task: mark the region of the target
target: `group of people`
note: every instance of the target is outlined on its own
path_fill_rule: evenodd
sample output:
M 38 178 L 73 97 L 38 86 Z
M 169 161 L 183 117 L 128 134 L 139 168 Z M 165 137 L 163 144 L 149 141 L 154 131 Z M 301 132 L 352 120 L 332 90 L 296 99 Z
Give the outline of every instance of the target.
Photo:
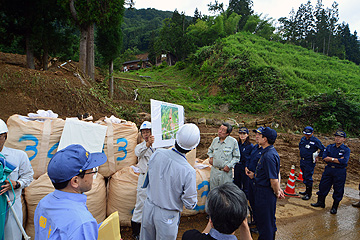
M 210 188 L 211 190 L 225 183 L 234 182 L 239 189 L 243 190 L 250 204 L 253 220 L 252 224 L 256 224 L 256 227 L 259 234 L 259 239 L 274 239 L 276 231 L 275 216 L 277 199 L 282 199 L 285 197 L 280 185 L 280 158 L 274 146 L 277 136 L 277 132 L 269 127 L 262 127 L 253 130 L 256 135 L 256 144 L 254 147 L 249 140 L 249 130 L 245 127 L 239 128 L 239 141 L 230 136 L 233 127 L 227 123 L 223 123 L 218 130 L 218 136 L 213 140 L 211 145 L 208 150 L 209 162 L 212 165 L 210 177 Z
M 346 178 L 346 169 L 350 155 L 350 149 L 344 144 L 346 140 L 346 133 L 343 131 L 335 131 L 334 138 L 335 143 L 329 145 L 325 148 L 319 139 L 314 136 L 314 129 L 308 125 L 303 131 L 304 136 L 301 139 L 299 144 L 300 156 L 300 166 L 303 173 L 303 182 L 307 189 L 299 194 L 305 195 L 301 198 L 304 200 L 309 200 L 312 195 L 313 180 L 312 178 L 316 162 L 321 158 L 326 164 L 325 168 L 320 181 L 318 194 L 318 199 L 316 203 L 312 203 L 311 206 L 325 208 L 325 199 L 332 186 L 334 191 L 333 196 L 333 203 L 330 212 L 332 214 L 336 214 L 339 204 L 343 197 Z
M 218 130 L 218 136 L 213 140 L 208 152 L 209 158 L 209 162 L 212 166 L 210 180 L 210 188 L 212 189 L 227 182 L 233 182 L 245 193 L 250 205 L 249 209 L 253 220 L 250 224 L 256 225 L 250 231 L 259 233 L 259 239 L 275 239 L 276 227 L 275 222 L 276 200 L 286 197 L 280 187 L 280 158 L 273 145 L 276 141 L 277 135 L 276 131 L 268 127 L 261 127 L 252 131 L 255 133 L 256 146 L 252 145 L 249 140 L 249 130 L 245 127 L 239 128 L 239 141 L 229 135 L 232 133 L 232 126 L 224 122 Z M 314 129 L 308 125 L 303 131 L 304 135 L 299 142 L 300 161 L 300 165 L 303 175 L 303 182 L 307 189 L 303 192 L 299 192 L 303 195 L 302 200 L 309 200 L 312 195 L 314 169 L 317 161 L 321 158 L 327 163 L 319 185 L 318 198 L 317 202 L 310 205 L 314 207 L 325 207 L 325 199 L 332 186 L 334 190 L 333 197 L 333 204 L 330 211 L 331 214 L 336 214 L 339 204 L 343 197 L 346 178 L 346 168 L 350 154 L 350 149 L 344 144 L 346 140 L 346 133 L 343 131 L 336 131 L 335 136 L 335 143 L 330 145 L 325 148 L 319 139 L 314 136 Z M 360 207 L 360 202 L 352 205 L 355 207 Z
M 282 199 L 286 196 L 280 187 L 280 158 L 274 146 L 278 132 L 268 127 L 261 127 L 254 129 L 256 145 L 252 145 L 249 140 L 249 130 L 243 126 L 239 130 L 239 141 L 230 136 L 233 128 L 229 123 L 223 123 L 218 130 L 218 135 L 212 142 L 208 150 L 209 162 L 211 166 L 210 181 L 210 191 L 207 197 L 205 209 L 210 218 L 203 232 L 196 230 L 185 231 L 182 239 L 237 239 L 233 233 L 239 228 L 241 239 L 251 239 L 249 224 L 255 224 L 259 235 L 259 239 L 275 239 L 276 228 L 275 217 L 277 199 Z M 200 141 L 200 129 L 194 124 L 184 124 L 177 133 L 174 147 L 170 149 L 153 149 L 154 137 L 151 132 L 151 123 L 145 120 L 140 127 L 140 132 L 144 141 L 136 146 L 135 153 L 138 158 L 139 177 L 137 187 L 136 203 L 131 222 L 134 239 L 176 239 L 180 220 L 180 214 L 183 208 L 192 209 L 197 205 L 196 172 L 186 159 L 186 153 L 197 147 Z M 57 152 L 49 162 L 47 172 L 55 190 L 40 201 L 36 209 L 34 218 L 35 232 L 35 239 L 97 239 L 99 225 L 86 207 L 86 195 L 82 193 L 91 190 L 93 180 L 96 176 L 98 167 L 106 162 L 107 158 L 104 153 L 89 153 L 81 145 L 73 144 Z M 311 206 L 325 208 L 325 199 L 331 188 L 334 189 L 333 197 L 334 201 L 330 213 L 336 214 L 339 203 L 343 197 L 347 163 L 350 155 L 350 149 L 345 145 L 346 133 L 342 131 L 335 132 L 335 143 L 326 147 L 313 135 L 314 129 L 308 126 L 303 131 L 304 136 L 299 143 L 300 163 L 306 188 L 303 200 L 311 199 L 313 182 L 312 177 L 316 162 L 321 157 L 327 163 L 319 185 L 318 200 Z M 14 188 L 15 196 L 10 196 L 11 200 L 15 199 L 14 208 L 17 216 L 22 220 L 21 199 L 20 201 L 21 190 L 30 184 L 34 175 L 26 152 L 4 147 L 8 131 L 5 121 L 0 120 L 0 152 L 8 163 L 17 167 L 1 185 L 0 195 L 7 194 Z M 11 211 L 6 211 L 5 239 L 21 239 L 21 232 Z M 251 223 L 247 223 L 248 201 L 253 218 Z

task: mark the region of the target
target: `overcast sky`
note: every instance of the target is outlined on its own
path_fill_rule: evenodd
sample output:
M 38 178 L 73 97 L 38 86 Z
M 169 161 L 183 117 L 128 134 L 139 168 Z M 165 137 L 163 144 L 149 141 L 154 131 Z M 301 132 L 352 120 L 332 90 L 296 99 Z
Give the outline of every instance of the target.
M 174 11 L 176 9 L 180 12 L 185 12 L 186 15 L 191 16 L 193 15 L 196 7 L 202 14 L 211 15 L 208 11 L 208 5 L 210 2 L 215 3 L 215 0 L 135 0 L 135 9 L 146 8 L 154 8 L 160 10 Z M 266 15 L 277 20 L 281 17 L 288 17 L 291 10 L 293 7 L 296 12 L 301 4 L 306 4 L 308 0 L 253 0 L 253 9 L 255 13 Z M 340 18 L 339 23 L 345 22 L 349 24 L 352 34 L 356 29 L 358 37 L 360 34 L 360 19 L 359 15 L 360 7 L 360 0 L 337 0 Z M 324 8 L 332 6 L 333 0 L 323 0 Z M 224 7 L 226 10 L 230 0 L 218 0 L 219 3 L 224 3 Z M 313 7 L 315 7 L 317 0 L 311 0 Z

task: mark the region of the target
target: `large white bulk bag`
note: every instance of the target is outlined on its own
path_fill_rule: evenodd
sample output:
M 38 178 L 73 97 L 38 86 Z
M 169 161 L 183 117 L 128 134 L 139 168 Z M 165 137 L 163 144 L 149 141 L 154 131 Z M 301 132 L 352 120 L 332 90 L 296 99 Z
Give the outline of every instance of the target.
M 211 165 L 209 165 L 207 161 L 202 163 L 195 163 L 194 167 L 196 171 L 196 175 L 197 195 L 197 199 L 198 201 L 196 206 L 193 210 L 189 210 L 184 207 L 181 215 L 183 216 L 187 216 L 194 215 L 200 212 L 204 212 L 205 210 L 205 205 L 207 196 L 210 190 L 210 177 Z
M 37 178 L 46 172 L 48 163 L 57 150 L 62 132 L 65 122 L 63 119 L 55 118 L 43 118 L 42 121 L 37 121 L 33 118 L 17 115 L 13 115 L 7 120 L 7 124 L 9 131 L 7 140 L 4 146 L 25 151 L 28 156 L 34 171 L 34 178 Z
M 136 200 L 138 175 L 131 167 L 126 167 L 117 172 L 113 174 L 109 181 L 108 186 L 108 194 L 107 211 L 107 215 L 109 215 L 116 211 L 119 211 L 119 216 L 120 226 L 130 226 L 131 224 L 132 213 L 134 209 Z
M 137 158 L 134 151 L 137 144 L 138 138 L 138 129 L 135 123 L 128 121 L 123 120 L 121 123 L 112 123 L 109 119 L 105 119 L 107 120 L 97 122 L 108 127 L 104 145 L 104 152 L 107 156 L 107 162 L 99 167 L 99 171 L 104 177 L 108 177 L 115 173 L 123 168 L 128 167 L 137 163 Z

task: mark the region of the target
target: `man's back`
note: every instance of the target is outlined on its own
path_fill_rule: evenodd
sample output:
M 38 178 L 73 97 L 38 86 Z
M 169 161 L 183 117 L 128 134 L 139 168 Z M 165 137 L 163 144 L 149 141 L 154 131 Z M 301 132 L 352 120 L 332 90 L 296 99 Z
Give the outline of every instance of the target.
M 159 207 L 169 210 L 175 210 L 182 211 L 183 205 L 184 204 L 186 208 L 193 208 L 197 202 L 196 179 L 196 175 L 195 171 L 187 161 L 184 155 L 174 150 L 164 149 L 158 149 L 152 156 L 149 162 L 149 183 L 147 191 L 149 200 Z

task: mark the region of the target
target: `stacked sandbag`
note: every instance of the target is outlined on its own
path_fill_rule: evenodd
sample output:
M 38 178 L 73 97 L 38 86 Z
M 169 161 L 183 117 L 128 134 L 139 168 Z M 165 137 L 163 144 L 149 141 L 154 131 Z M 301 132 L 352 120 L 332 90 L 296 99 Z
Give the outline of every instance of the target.
M 29 186 L 24 189 L 25 191 L 25 200 L 27 204 L 27 213 L 28 213 L 27 217 L 26 228 L 25 227 L 26 233 L 32 238 L 30 239 L 35 239 L 34 218 L 35 210 L 40 200 L 48 194 L 54 191 L 54 188 L 47 174 L 44 174 L 37 179 L 32 182 Z
M 108 159 L 107 162 L 99 167 L 99 171 L 104 177 L 108 177 L 115 173 L 123 168 L 128 167 L 137 163 L 137 158 L 134 151 L 138 141 L 138 129 L 135 123 L 128 121 L 122 120 L 118 123 L 112 122 L 109 118 L 105 118 L 105 120 L 97 121 L 99 123 L 108 127 L 104 145 L 104 152 L 107 156 Z
M 180 214 L 183 216 L 188 216 L 195 215 L 200 212 L 204 212 L 205 210 L 205 205 L 207 196 L 210 190 L 210 176 L 211 166 L 208 162 L 208 161 L 201 162 L 201 160 L 197 159 L 198 161 L 195 163 L 194 167 L 196 171 L 196 177 L 197 195 L 197 199 L 198 201 L 196 206 L 193 210 L 189 210 L 184 207 L 183 210 L 184 211 Z
M 135 171 L 130 167 L 126 167 L 112 175 L 109 181 L 108 186 L 108 194 L 107 211 L 107 215 L 109 215 L 116 211 L 119 211 L 119 216 L 120 226 L 130 226 L 131 224 L 132 213 L 135 206 L 136 198 L 136 192 L 138 177 L 138 173 L 133 172 Z
M 37 178 L 46 172 L 47 166 L 51 158 L 56 152 L 65 122 L 63 119 L 55 118 L 44 118 L 35 120 L 33 118 L 17 115 L 13 115 L 7 120 L 7 124 L 9 131 L 7 140 L 4 146 L 22 150 L 26 152 L 28 156 L 34 171 L 34 178 Z
M 26 232 L 33 240 L 35 236 L 34 222 L 34 216 L 36 208 L 40 200 L 48 194 L 55 190 L 51 181 L 47 174 L 44 174 L 37 179 L 32 182 L 25 190 L 25 200 L 27 204 L 28 214 L 26 225 Z M 104 177 L 98 174 L 97 178 L 93 181 L 92 190 L 86 193 L 87 197 L 87 206 L 89 210 L 97 221 L 98 223 L 102 222 L 105 218 L 106 212 L 106 193 L 105 182 Z
M 97 174 L 97 178 L 93 180 L 92 189 L 88 192 L 84 193 L 87 195 L 87 200 L 86 204 L 89 210 L 98 223 L 100 223 L 105 220 L 106 216 L 106 201 L 107 195 L 104 177 L 100 174 Z

